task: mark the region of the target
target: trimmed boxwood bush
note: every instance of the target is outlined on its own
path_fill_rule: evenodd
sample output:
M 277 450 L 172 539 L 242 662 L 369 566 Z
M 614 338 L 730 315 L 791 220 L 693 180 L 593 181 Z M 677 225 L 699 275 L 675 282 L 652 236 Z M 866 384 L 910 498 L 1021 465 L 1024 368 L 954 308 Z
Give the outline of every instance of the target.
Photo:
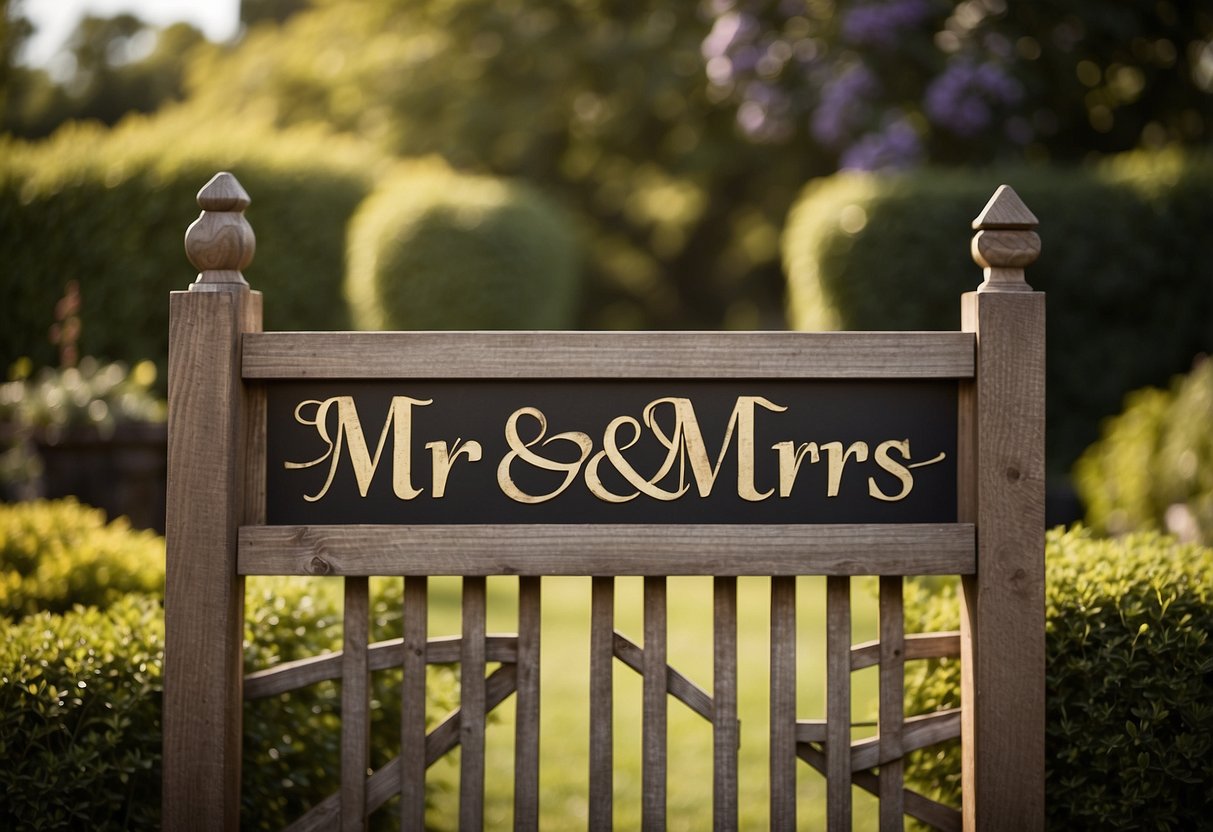
M 151 358 L 166 375 L 168 291 L 186 289 L 196 274 L 183 253 L 183 231 L 199 214 L 194 195 L 219 170 L 232 170 L 253 198 L 247 214 L 258 240 L 257 255 L 246 276 L 253 288 L 267 292 L 266 329 L 341 329 L 350 326 L 341 288 L 347 221 L 374 183 L 386 160 L 361 144 L 313 130 L 275 131 L 232 123 L 204 129 L 187 117 L 171 113 L 151 118 L 132 117 L 110 132 L 92 124 L 67 126 L 47 141 L 32 144 L 0 139 L 0 295 L 5 301 L 4 326 L 0 328 L 0 370 L 27 354 L 37 367 L 57 364 L 55 349 L 46 336 L 67 281 L 78 280 L 82 299 L 80 353 L 131 363 Z
M 131 593 L 161 595 L 163 588 L 164 541 L 153 532 L 132 530 L 124 517 L 107 524 L 103 510 L 82 506 L 73 499 L 60 501 L 18 503 L 0 506 L 0 616 L 14 619 L 41 611 L 63 613 L 78 604 L 105 608 Z
M 1176 377 L 1168 390 L 1145 388 L 1128 395 L 1124 411 L 1103 424 L 1100 440 L 1086 450 L 1074 468 L 1074 482 L 1087 509 L 1086 522 L 1099 531 L 1118 533 L 1141 529 L 1163 530 L 1213 546 L 1213 359 L 1204 358 L 1185 376 Z
M 0 829 L 158 828 L 160 807 L 164 541 L 150 532 L 133 532 L 120 521 L 106 525 L 100 511 L 68 501 L 0 505 L 0 571 L 11 580 L 5 619 L 0 619 L 0 755 L 18 764 L 0 767 Z M 324 682 L 291 693 L 245 703 L 242 823 L 249 828 L 280 829 L 337 789 L 339 773 L 339 682 Z M 246 581 L 244 672 L 341 649 L 341 583 L 334 580 L 256 577 Z M 378 768 L 399 752 L 399 671 L 375 673 L 373 682 L 372 765 Z M 400 636 L 401 581 L 381 579 L 372 584 L 372 640 Z M 455 675 L 449 667 L 430 667 L 427 695 L 434 720 L 454 707 Z M 41 606 L 67 611 L 17 616 Z
M 1128 155 L 1085 169 L 930 170 L 899 177 L 845 173 L 812 183 L 791 211 L 783 242 L 790 320 L 797 329 L 914 330 L 957 329 L 960 321 L 960 293 L 976 288 L 982 276 L 967 250 L 971 222 L 999 184 L 1010 182 L 1041 222 L 1042 254 L 1026 273 L 1029 284 L 1048 294 L 1047 333 L 1048 456 L 1050 473 L 1064 476 L 1080 453 L 1096 438 L 1099 419 L 1117 412 L 1125 392 L 1147 385 L 1158 385 L 1187 368 L 1196 354 L 1213 352 L 1213 292 L 1204 240 L 1213 221 L 1213 156 Z
M 5 635 L 0 644 L 0 755 L 5 761 L 0 770 L 0 828 L 38 830 L 97 829 L 156 829 L 159 821 L 163 619 L 158 601 L 135 593 L 105 608 L 82 608 L 60 615 L 43 611 L 14 623 L 0 623 Z
M 1151 533 L 1138 533 L 1119 539 L 1098 539 L 1089 529 L 1058 530 L 1048 532 L 1046 550 L 1046 806 L 1050 828 L 1106 830 L 1189 830 L 1213 828 L 1207 807 L 1213 806 L 1213 588 L 1213 550 Z M 955 661 L 925 663 L 907 674 L 907 713 L 919 713 L 959 705 L 959 666 Z M 908 785 L 959 805 L 960 749 L 954 744 L 948 748 L 923 750 L 908 768 Z M 906 621 L 917 629 L 954 629 L 959 622 L 954 587 L 931 593 L 910 580 Z
M 577 248 L 571 228 L 554 205 L 532 189 L 517 182 L 454 172 L 438 161 L 407 164 L 369 198 L 356 215 L 350 229 L 347 292 L 355 324 L 362 329 L 448 330 L 453 329 L 568 329 L 574 325 L 579 287 Z

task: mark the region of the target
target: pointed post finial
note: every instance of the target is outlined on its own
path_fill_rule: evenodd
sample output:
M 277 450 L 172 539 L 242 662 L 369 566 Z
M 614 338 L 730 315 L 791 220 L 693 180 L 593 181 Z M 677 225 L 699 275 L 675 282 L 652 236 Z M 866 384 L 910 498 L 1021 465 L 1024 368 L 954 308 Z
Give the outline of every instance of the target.
M 200 272 L 196 281 L 189 288 L 193 291 L 226 291 L 247 289 L 248 285 L 241 272 L 251 263 L 255 249 L 255 235 L 243 212 L 252 203 L 247 193 L 231 173 L 219 172 L 198 192 L 197 203 L 202 209 L 200 215 L 188 228 L 185 235 L 185 250 L 190 261 Z
M 1024 268 L 1037 260 L 1041 249 L 1040 240 L 1034 229 L 1038 226 L 1038 220 L 1009 185 L 1004 184 L 999 187 L 971 226 L 978 232 L 972 239 L 971 250 L 975 262 L 984 268 L 985 281 L 978 287 L 978 292 L 1020 292 L 1033 291 L 1024 278 Z

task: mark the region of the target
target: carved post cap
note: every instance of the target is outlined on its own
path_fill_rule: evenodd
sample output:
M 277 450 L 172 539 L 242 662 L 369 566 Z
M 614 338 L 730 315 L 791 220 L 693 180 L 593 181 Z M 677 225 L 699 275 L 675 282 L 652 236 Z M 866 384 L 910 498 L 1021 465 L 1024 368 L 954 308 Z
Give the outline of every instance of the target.
M 978 287 L 978 292 L 1010 292 L 1033 291 L 1024 278 L 1024 268 L 1037 260 L 1041 249 L 1040 240 L 1034 229 L 1039 225 L 1038 220 L 1008 184 L 999 187 L 971 226 L 979 232 L 972 238 L 971 253 L 976 263 L 984 268 L 985 281 Z
M 188 259 L 200 272 L 195 282 L 189 288 L 193 291 L 230 291 L 249 288 L 241 272 L 252 262 L 255 250 L 255 235 L 243 212 L 252 203 L 249 195 L 231 173 L 219 172 L 197 193 L 197 203 L 203 209 L 199 216 L 188 228 L 185 235 L 185 248 Z

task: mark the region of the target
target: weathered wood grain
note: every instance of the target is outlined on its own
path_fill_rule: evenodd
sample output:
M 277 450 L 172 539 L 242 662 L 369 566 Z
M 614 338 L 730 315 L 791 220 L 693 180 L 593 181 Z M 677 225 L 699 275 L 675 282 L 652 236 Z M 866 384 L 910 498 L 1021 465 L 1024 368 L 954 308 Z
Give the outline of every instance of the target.
M 826 617 L 827 621 L 827 704 L 827 738 L 826 751 L 827 773 L 827 824 L 830 832 L 843 832 L 851 829 L 852 822 L 850 733 L 851 729 L 851 698 L 850 659 L 851 643 L 850 578 L 841 576 L 827 577 Z
M 713 797 L 713 825 L 715 830 L 736 830 L 738 826 L 738 750 L 740 742 L 737 697 L 737 580 L 732 577 L 718 577 L 713 580 L 714 626 L 713 655 L 714 659 L 712 707 L 714 770 Z
M 954 332 L 843 332 L 821 333 L 783 332 L 650 332 L 628 333 L 574 332 L 370 332 L 276 333 L 249 335 L 244 340 L 243 374 L 246 379 L 424 379 L 805 378 L 965 378 L 973 376 L 973 335 Z
M 514 826 L 516 830 L 536 830 L 538 825 L 539 780 L 540 680 L 541 578 L 532 576 L 519 577 L 518 600 L 518 648 L 515 741 L 515 769 Z
M 609 832 L 613 826 L 613 733 L 614 577 L 593 577 L 591 593 L 590 703 L 589 829 L 593 832 Z
M 189 830 L 236 830 L 239 826 L 242 707 L 243 580 L 236 570 L 237 526 L 261 519 L 246 502 L 245 443 L 250 405 L 238 379 L 240 337 L 243 329 L 259 327 L 256 308 L 246 287 L 229 291 L 171 293 L 170 297 L 168 463 L 166 537 L 165 639 L 163 719 L 164 755 L 162 819 L 166 828 Z
M 960 657 L 960 638 L 959 631 L 911 634 L 903 636 L 905 661 L 933 658 Z M 856 645 L 852 648 L 851 661 L 851 670 L 855 671 L 878 665 L 880 660 L 880 641 L 876 640 Z
M 666 667 L 666 692 L 680 701 L 697 714 L 710 722 L 713 717 L 713 699 L 709 694 L 674 668 Z M 643 676 L 645 666 L 644 649 L 616 631 L 613 642 L 614 656 L 625 665 Z
M 398 786 L 401 795 L 400 814 L 402 829 L 423 829 L 425 812 L 425 777 L 426 767 L 423 751 L 426 745 L 426 669 L 428 648 L 428 579 L 424 576 L 413 576 L 404 578 L 403 603 L 403 632 L 401 658 L 402 678 L 401 701 L 401 763 L 398 778 Z M 462 638 L 458 649 L 462 654 Z
M 342 650 L 284 663 L 247 674 L 244 678 L 244 700 L 264 698 L 291 691 L 322 681 L 341 678 Z M 397 638 L 370 644 L 367 650 L 369 670 L 374 671 L 401 666 L 404 658 L 403 639 Z M 429 639 L 424 651 L 425 661 L 430 664 L 452 664 L 459 663 L 462 639 L 458 636 L 444 636 Z M 486 662 L 515 663 L 518 655 L 517 637 L 510 635 L 488 635 L 486 639 Z
M 904 832 L 903 779 L 904 667 L 905 657 L 903 579 L 899 576 L 881 576 L 879 591 L 880 664 L 878 738 L 880 756 L 879 787 L 880 809 L 880 825 L 882 832 Z
M 462 615 L 462 650 L 460 670 L 460 830 L 481 830 L 484 824 L 485 728 L 486 703 L 485 672 L 486 581 L 484 577 L 464 577 L 463 582 Z
M 796 586 L 794 577 L 784 576 L 771 578 L 770 711 L 770 825 L 772 830 L 795 830 L 797 813 L 796 798 Z
M 423 769 L 431 765 L 459 744 L 460 711 L 456 709 L 425 738 L 424 752 L 416 756 L 423 762 Z M 373 773 L 367 780 L 367 803 L 369 813 L 378 809 L 400 790 L 402 758 L 398 756 Z M 340 792 L 326 798 L 286 828 L 283 832 L 323 832 L 337 828 L 340 806 Z M 516 666 L 510 665 L 497 668 L 486 680 L 486 710 L 491 712 L 514 691 Z M 410 826 L 405 829 L 423 829 L 425 826 Z
M 902 795 L 906 814 L 944 832 L 958 832 L 962 829 L 961 813 L 945 805 L 932 800 L 910 790 L 905 790 Z M 800 758 L 821 774 L 826 774 L 826 757 L 822 751 L 806 742 L 798 745 L 797 753 Z M 855 785 L 874 795 L 878 793 L 879 784 L 877 776 L 868 771 L 859 771 L 852 776 Z
M 590 525 L 247 526 L 240 529 L 239 569 L 242 574 L 293 575 L 665 575 L 770 576 L 789 575 L 966 574 L 975 570 L 973 526 L 964 524 L 814 525 L 712 525 L 656 526 L 612 524 Z
M 647 576 L 644 580 L 644 624 L 642 750 L 642 829 L 646 832 L 659 832 L 665 828 L 666 819 L 667 759 L 667 722 L 668 686 L 666 577 Z
M 975 495 L 963 518 L 977 523 L 980 571 L 963 582 L 961 625 L 962 661 L 962 701 L 966 703 L 962 747 L 965 829 L 998 830 L 1036 830 L 1044 827 L 1044 356 L 1044 298 L 1040 293 L 987 291 L 964 296 L 962 325 L 978 337 L 978 373 L 974 391 L 961 397 L 974 407 L 975 474 L 962 475 L 962 490 Z
M 901 737 L 902 753 L 907 753 L 960 736 L 961 709 L 951 709 L 932 713 L 913 716 L 905 719 Z M 879 736 L 853 743 L 851 747 L 851 771 L 860 771 L 879 766 L 883 767 L 894 759 L 886 757 Z
M 369 608 L 369 580 L 365 577 L 346 577 L 344 582 L 343 641 L 341 699 L 341 827 L 344 832 L 363 832 L 367 821 L 366 783 L 370 759 L 370 675 L 367 653 L 370 617 Z

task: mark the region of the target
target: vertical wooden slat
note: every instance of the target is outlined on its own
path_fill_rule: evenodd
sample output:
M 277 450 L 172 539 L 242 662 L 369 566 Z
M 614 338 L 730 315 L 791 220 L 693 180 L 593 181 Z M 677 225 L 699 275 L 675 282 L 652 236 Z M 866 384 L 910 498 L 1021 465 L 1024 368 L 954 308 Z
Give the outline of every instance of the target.
M 590 693 L 590 770 L 589 793 L 589 829 L 593 832 L 608 832 L 613 826 L 613 672 L 614 601 L 615 579 L 611 577 L 593 577 L 592 582 L 591 619 Z
M 794 577 L 773 577 L 771 581 L 771 654 L 770 685 L 770 825 L 772 830 L 795 830 L 797 817 L 796 794 L 796 586 Z
M 903 579 L 899 576 L 881 576 L 880 581 L 879 618 L 880 636 L 879 730 L 880 748 L 879 788 L 881 832 L 904 831 L 902 732 L 904 720 L 904 642 Z
M 466 832 L 483 829 L 484 774 L 485 770 L 485 639 L 486 617 L 486 579 L 482 577 L 464 577 L 463 582 L 462 619 L 460 726 L 461 761 L 460 770 L 460 828 Z
M 428 628 L 428 579 L 424 577 L 408 577 L 404 579 L 403 612 L 403 655 L 401 746 L 401 829 L 423 829 L 425 821 L 425 801 L 426 676 Z
M 236 572 L 236 538 L 239 525 L 259 518 L 257 476 L 246 477 L 247 447 L 260 427 L 255 405 L 240 378 L 241 333 L 260 329 L 260 305 L 239 271 L 248 265 L 253 253 L 253 234 L 242 214 L 250 200 L 231 174 L 218 174 L 198 193 L 198 203 L 204 210 L 186 234 L 186 252 L 201 273 L 190 291 L 170 294 L 168 397 L 168 478 L 167 489 L 162 824 L 174 830 L 232 830 L 239 829 L 242 697 L 243 580 Z
M 840 832 L 851 829 L 852 802 L 851 797 L 851 748 L 850 653 L 851 649 L 850 578 L 845 576 L 832 576 L 827 578 L 827 733 L 826 756 L 828 829 L 832 832 Z
M 972 225 L 979 231 L 970 246 L 975 260 L 984 267 L 985 283 L 962 298 L 962 329 L 976 334 L 975 381 L 961 388 L 972 432 L 960 439 L 972 445 L 965 453 L 972 464 L 961 471 L 961 494 L 976 495 L 961 499 L 962 520 L 977 524 L 977 573 L 963 580 L 961 623 L 963 820 L 967 830 L 1035 830 L 1044 828 L 1045 699 L 1044 584 L 1044 407 L 1045 313 L 1044 294 L 1032 291 L 1022 271 L 1041 251 L 1036 219 L 1010 188 L 1002 186 Z
M 667 721 L 668 687 L 666 599 L 667 582 L 665 577 L 645 577 L 644 582 L 644 621 L 642 771 L 643 788 L 642 805 L 642 828 L 648 832 L 656 832 L 665 828 L 667 773 Z
M 541 578 L 533 576 L 519 577 L 519 603 L 516 711 L 514 823 L 516 830 L 536 830 L 538 823 L 539 777 L 540 657 Z
M 365 828 L 367 815 L 366 784 L 369 762 L 369 669 L 368 665 L 369 603 L 368 577 L 345 577 L 344 594 L 341 711 L 341 825 L 343 832 L 362 832 Z
M 738 807 L 737 803 L 739 726 L 737 712 L 737 583 L 735 577 L 719 577 L 714 579 L 714 664 L 713 709 L 714 765 L 713 803 L 714 830 L 736 830 L 738 822 Z

